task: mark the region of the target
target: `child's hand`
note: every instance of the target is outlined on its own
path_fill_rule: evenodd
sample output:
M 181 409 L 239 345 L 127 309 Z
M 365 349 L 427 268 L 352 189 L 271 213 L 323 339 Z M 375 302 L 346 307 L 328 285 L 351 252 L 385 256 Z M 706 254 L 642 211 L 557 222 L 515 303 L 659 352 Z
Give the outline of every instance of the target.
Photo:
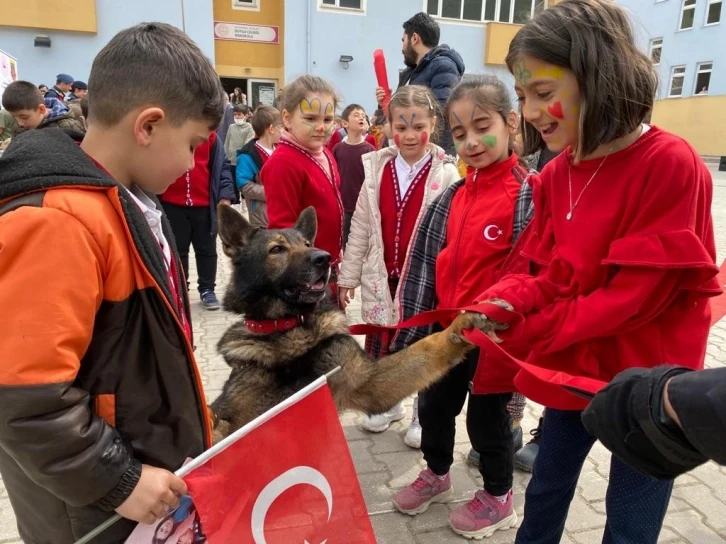
M 340 287 L 339 290 L 339 302 L 342 309 L 345 309 L 350 302 L 354 299 L 355 295 L 355 289 L 351 289 Z
M 158 519 L 162 518 L 169 510 L 177 507 L 179 503 L 179 496 L 187 494 L 187 487 L 184 481 L 179 477 L 167 470 L 146 465 L 142 465 L 142 471 L 139 481 L 129 497 L 115 511 L 124 518 L 148 524 L 152 524 Z
M 231 201 L 228 199 L 223 198 L 219 200 L 219 204 L 226 205 L 228 206 L 231 205 Z

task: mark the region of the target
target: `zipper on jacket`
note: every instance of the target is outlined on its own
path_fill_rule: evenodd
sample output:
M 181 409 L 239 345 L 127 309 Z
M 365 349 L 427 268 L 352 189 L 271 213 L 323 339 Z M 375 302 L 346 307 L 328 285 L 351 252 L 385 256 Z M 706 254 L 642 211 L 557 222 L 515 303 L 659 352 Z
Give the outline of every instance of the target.
M 467 206 L 461 218 L 461 222 L 462 226 L 459 231 L 454 245 L 453 258 L 453 277 L 458 278 L 458 256 L 461 240 L 466 222 L 466 219 L 474 204 L 478 195 L 478 188 L 476 184 L 477 178 L 479 172 L 477 169 L 473 176 L 472 184 L 474 189 L 474 196 Z M 450 297 L 448 306 L 449 308 L 453 307 L 456 291 L 455 287 Z M 466 191 L 466 186 L 464 188 Z

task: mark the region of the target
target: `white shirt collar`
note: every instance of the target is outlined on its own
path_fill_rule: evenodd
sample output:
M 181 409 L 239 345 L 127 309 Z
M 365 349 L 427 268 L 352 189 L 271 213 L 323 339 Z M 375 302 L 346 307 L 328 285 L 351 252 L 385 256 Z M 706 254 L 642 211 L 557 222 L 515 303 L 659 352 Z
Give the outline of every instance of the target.
M 164 235 L 162 225 L 162 212 L 157 208 L 156 203 L 152 200 L 138 187 L 133 185 L 131 189 L 126 189 L 128 193 L 141 210 L 151 230 L 161 247 L 166 263 L 170 263 L 171 255 L 168 243 Z
M 399 152 L 396 156 L 395 165 L 400 178 L 401 174 L 412 179 L 418 174 L 431 158 L 431 153 L 427 152 L 423 157 L 412 166 L 409 165 L 402 157 L 399 150 Z

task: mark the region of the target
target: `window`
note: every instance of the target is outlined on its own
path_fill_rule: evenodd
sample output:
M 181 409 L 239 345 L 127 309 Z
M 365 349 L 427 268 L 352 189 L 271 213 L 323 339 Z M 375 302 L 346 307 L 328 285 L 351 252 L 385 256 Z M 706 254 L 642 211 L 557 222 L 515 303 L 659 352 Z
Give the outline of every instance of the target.
M 720 23 L 721 12 L 722 8 L 722 0 L 708 0 L 708 3 L 706 13 L 706 21 L 705 25 L 712 25 Z
M 662 50 L 663 38 L 653 38 L 650 43 L 650 56 L 654 65 L 658 65 L 660 63 Z
M 708 94 L 712 69 L 712 62 L 704 62 L 697 65 L 696 81 L 695 85 L 694 94 L 699 95 Z
M 532 16 L 546 8 L 546 0 L 426 0 L 426 12 L 431 15 L 445 18 L 476 22 L 487 21 L 494 21 L 521 24 L 526 23 Z
M 683 0 L 680 22 L 679 30 L 684 30 L 693 28 L 695 14 L 696 0 Z
M 364 10 L 363 0 L 321 0 L 321 6 L 339 8 L 345 9 Z
M 235 9 L 240 10 L 259 11 L 260 7 L 259 6 L 259 0 L 232 0 L 232 8 Z
M 671 70 L 671 77 L 670 84 L 669 97 L 678 97 L 682 96 L 685 76 L 686 66 L 674 66 Z

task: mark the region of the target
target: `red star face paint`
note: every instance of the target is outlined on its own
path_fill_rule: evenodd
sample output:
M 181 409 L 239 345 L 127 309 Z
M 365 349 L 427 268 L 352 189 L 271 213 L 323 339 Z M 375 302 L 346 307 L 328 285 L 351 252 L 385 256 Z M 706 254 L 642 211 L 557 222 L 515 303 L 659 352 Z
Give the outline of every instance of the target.
M 548 114 L 557 119 L 563 119 L 564 115 L 562 106 L 561 102 L 557 101 L 549 105 L 547 109 Z
M 422 133 L 421 131 L 420 138 L 421 144 L 425 146 L 428 143 L 429 139 L 429 135 L 427 132 L 423 131 Z

